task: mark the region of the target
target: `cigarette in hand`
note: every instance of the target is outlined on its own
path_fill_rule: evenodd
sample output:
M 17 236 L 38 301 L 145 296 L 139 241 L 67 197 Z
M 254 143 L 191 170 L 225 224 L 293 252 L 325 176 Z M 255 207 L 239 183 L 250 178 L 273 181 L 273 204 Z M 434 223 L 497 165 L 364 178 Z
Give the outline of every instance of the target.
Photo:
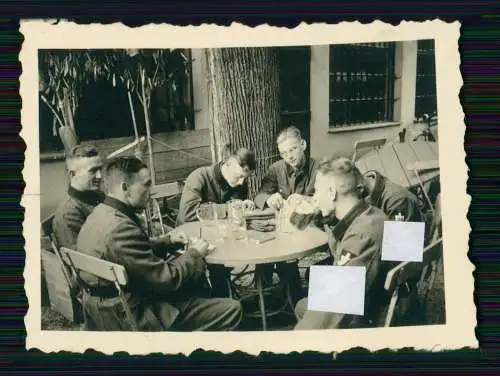
M 258 244 L 261 244 L 272 240 L 275 239 L 275 236 L 265 239 L 263 239 L 258 241 Z

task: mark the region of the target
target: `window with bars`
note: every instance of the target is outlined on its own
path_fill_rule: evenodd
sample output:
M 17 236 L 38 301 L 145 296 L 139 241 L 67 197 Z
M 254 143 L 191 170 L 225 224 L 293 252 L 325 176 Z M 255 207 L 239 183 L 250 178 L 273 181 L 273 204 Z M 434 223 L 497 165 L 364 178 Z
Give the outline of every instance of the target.
M 437 111 L 436 81 L 435 64 L 434 40 L 418 40 L 417 61 L 416 92 L 415 113 L 415 117 L 420 118 L 425 114 L 431 114 Z
M 382 43 L 364 43 L 337 45 L 330 46 L 330 68 L 329 83 L 330 87 L 329 104 L 329 126 L 335 128 L 363 124 L 393 122 L 395 70 L 394 72 L 395 52 L 395 42 L 384 42 Z

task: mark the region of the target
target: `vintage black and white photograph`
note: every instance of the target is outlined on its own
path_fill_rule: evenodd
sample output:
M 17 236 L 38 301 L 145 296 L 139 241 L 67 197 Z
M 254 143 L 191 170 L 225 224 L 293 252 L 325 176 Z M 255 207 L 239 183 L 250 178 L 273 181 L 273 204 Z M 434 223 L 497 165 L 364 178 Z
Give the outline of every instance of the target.
M 451 202 L 441 191 L 444 142 L 449 142 L 441 113 L 444 108 L 438 98 L 437 37 L 398 38 L 397 32 L 391 38 L 311 44 L 215 47 L 144 47 L 139 44 L 125 47 L 37 47 L 32 76 L 37 78 L 35 126 L 38 163 L 40 250 L 37 254 L 39 327 L 42 333 L 73 332 L 74 338 L 88 334 L 204 332 L 227 332 L 304 333 L 350 329 L 377 329 L 383 342 L 384 330 L 446 326 L 450 321 L 448 265 L 455 260 L 444 257 L 443 202 Z M 463 161 L 455 161 L 458 170 L 466 168 Z M 455 252 L 466 258 L 467 248 Z

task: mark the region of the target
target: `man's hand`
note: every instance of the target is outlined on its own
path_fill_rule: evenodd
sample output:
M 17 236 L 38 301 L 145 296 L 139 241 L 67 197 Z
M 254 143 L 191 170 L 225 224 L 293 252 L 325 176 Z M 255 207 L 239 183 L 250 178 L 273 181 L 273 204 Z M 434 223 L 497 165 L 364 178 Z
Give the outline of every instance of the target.
M 192 238 L 190 242 L 190 249 L 192 249 L 199 253 L 202 257 L 206 257 L 209 253 L 215 249 L 215 247 L 214 246 L 209 244 L 206 240 L 198 238 Z
M 243 201 L 243 206 L 245 211 L 252 211 L 254 210 L 256 206 L 254 202 L 251 200 L 248 199 Z
M 275 193 L 268 198 L 266 202 L 269 207 L 275 210 L 279 210 L 282 208 L 284 201 L 284 200 L 280 193 L 278 192 L 276 193 Z
M 340 261 L 339 259 L 337 265 L 341 266 L 347 264 L 352 258 L 352 254 L 348 252 L 345 252 L 341 254 Z
M 287 202 L 292 206 L 297 206 L 307 199 L 309 197 L 294 193 L 288 197 Z
M 187 244 L 188 242 L 188 236 L 183 232 L 171 232 L 170 235 L 170 239 L 171 243 L 176 243 Z

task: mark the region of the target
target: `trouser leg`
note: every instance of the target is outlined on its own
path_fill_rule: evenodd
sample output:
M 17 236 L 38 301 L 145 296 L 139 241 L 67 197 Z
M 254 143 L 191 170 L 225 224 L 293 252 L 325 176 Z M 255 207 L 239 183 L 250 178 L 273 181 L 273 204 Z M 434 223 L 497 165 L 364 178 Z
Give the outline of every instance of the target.
M 256 265 L 256 270 L 259 269 L 260 275 L 262 279 L 262 282 L 264 286 L 268 286 L 272 285 L 274 270 L 274 264 L 258 264 L 260 265 Z
M 282 282 L 288 285 L 291 299 L 292 305 L 295 305 L 303 296 L 302 286 L 300 274 L 297 261 L 291 263 L 284 262 L 276 264 L 277 273 L 279 277 Z
M 339 328 L 340 323 L 344 319 L 345 315 L 343 314 L 315 311 L 311 311 L 307 309 L 307 297 L 299 301 L 295 309 L 295 313 L 298 319 L 298 322 L 293 330 L 302 330 L 325 329 L 332 329 Z
M 319 261 L 312 265 L 333 265 L 333 258 L 331 255 Z M 306 270 L 305 277 L 306 282 L 309 282 L 310 272 L 310 268 L 309 268 Z
M 243 314 L 241 305 L 238 301 L 230 299 L 222 299 L 214 298 L 210 299 L 194 298 L 176 305 L 179 310 L 179 314 L 170 330 L 177 331 L 231 331 L 237 329 L 241 322 Z
M 224 265 L 208 265 L 207 268 L 209 272 L 210 282 L 212 287 L 211 296 L 215 298 L 225 298 L 230 296 L 230 291 L 228 282 L 230 279 L 230 275 L 232 268 L 225 267 Z

